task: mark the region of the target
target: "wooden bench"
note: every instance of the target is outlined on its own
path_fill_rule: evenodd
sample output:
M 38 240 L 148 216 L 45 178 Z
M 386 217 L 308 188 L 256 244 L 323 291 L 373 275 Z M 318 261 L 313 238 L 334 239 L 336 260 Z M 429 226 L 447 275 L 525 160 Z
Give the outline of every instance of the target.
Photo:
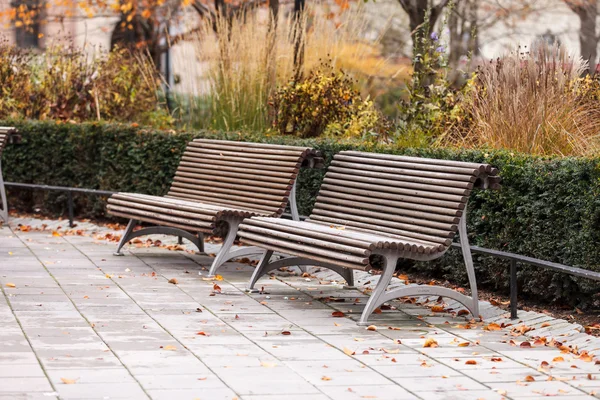
M 272 270 L 291 265 L 315 265 L 325 267 L 337 272 L 347 281 L 348 285 L 353 286 L 353 270 L 371 270 L 376 267 L 376 260 L 383 261 L 381 276 L 361 316 L 359 324 L 366 324 L 368 316 L 382 304 L 396 298 L 407 296 L 438 295 L 454 299 L 465 305 L 475 317 L 479 316 L 476 281 L 466 229 L 467 202 L 473 188 L 499 188 L 500 179 L 496 168 L 483 164 L 349 151 L 345 151 L 336 155 L 325 177 L 312 213 L 305 222 L 253 216 L 242 223 L 238 234 L 242 243 L 261 247 L 267 250 L 254 272 L 248 288 L 252 291 L 258 279 Z M 407 286 L 386 292 L 399 258 L 426 261 L 441 257 L 449 248 L 458 230 L 461 247 L 468 275 L 472 298 L 447 288 L 434 286 Z M 288 253 L 291 257 L 271 262 L 273 252 Z
M 228 229 L 222 247 L 211 266 L 209 276 L 214 275 L 218 268 L 228 260 L 251 254 L 264 253 L 262 248 L 243 248 L 236 251 L 231 250 L 240 224 L 244 218 L 255 216 L 277 218 L 282 215 L 289 201 L 292 215 L 298 216 L 295 195 L 296 179 L 301 167 L 322 167 L 323 160 L 316 151 L 310 148 L 256 143 L 197 139 L 189 143 L 182 157 L 169 192 L 165 197 L 131 193 L 119 193 L 109 197 L 107 209 L 113 215 L 131 219 L 114 255 L 123 255 L 120 251 L 124 244 L 136 237 L 151 234 L 167 234 L 189 239 L 203 252 L 203 234 L 214 234 L 217 230 Z M 156 225 L 137 231 L 133 230 L 139 220 Z
M 4 183 L 1 165 L 1 158 L 4 147 L 11 141 L 16 141 L 14 140 L 19 138 L 16 136 L 17 130 L 13 127 L 0 127 L 0 200 L 1 204 L 0 215 L 0 220 L 7 224 L 8 220 L 8 209 L 7 198 Z

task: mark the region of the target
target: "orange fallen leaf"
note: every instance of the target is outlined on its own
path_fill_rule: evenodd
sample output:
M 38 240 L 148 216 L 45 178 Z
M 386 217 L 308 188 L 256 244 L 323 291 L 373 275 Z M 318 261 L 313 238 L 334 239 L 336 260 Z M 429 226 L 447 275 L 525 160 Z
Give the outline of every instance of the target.
M 291 335 L 291 332 L 289 331 L 282 331 L 281 334 L 284 335 Z
M 339 311 L 334 311 L 333 313 L 332 311 L 332 316 L 338 318 L 345 317 L 345 314 L 343 312 Z
M 213 286 L 213 291 L 220 294 L 222 291 L 221 287 L 217 284 L 215 283 Z
M 469 315 L 469 311 L 465 309 L 463 309 L 458 311 L 457 316 Z
M 276 366 L 278 364 L 273 363 L 263 362 L 261 362 L 261 366 L 267 368 L 272 368 Z
M 464 363 L 467 365 L 476 365 L 477 363 L 477 361 L 473 360 L 468 360 Z
M 62 236 L 59 232 L 55 231 L 52 231 L 52 236 L 55 237 L 60 237 Z
M 492 357 L 491 360 L 493 362 L 502 362 L 503 360 L 502 358 L 498 357 Z
M 546 322 L 542 324 L 541 327 L 542 328 L 551 326 L 550 325 L 550 323 Z
M 63 383 L 66 384 L 74 384 L 78 381 L 76 379 L 62 378 L 60 378 Z
M 445 311 L 445 310 L 444 306 L 440 305 L 436 305 L 432 307 L 431 310 L 433 312 L 441 313 Z
M 534 382 L 535 380 L 535 378 L 533 376 L 529 375 L 525 377 L 525 381 L 528 382 Z
M 377 331 L 377 327 L 375 325 L 371 325 L 366 328 L 366 329 L 370 331 Z
M 175 284 L 175 285 L 178 284 L 178 280 L 175 278 L 173 278 L 169 280 L 168 283 Z
M 461 342 L 463 343 L 459 343 L 458 346 L 459 347 L 466 347 L 470 346 L 470 342 Z
M 197 331 L 197 335 L 204 336 L 208 336 L 206 337 L 210 336 L 210 334 L 203 331 L 199 331 L 198 333 Z
M 551 361 L 556 362 L 563 362 L 565 361 L 564 358 L 559 356 L 560 357 L 556 357 Z
M 351 350 L 351 349 L 344 347 L 343 350 L 344 353 L 349 356 L 355 355 L 355 351 Z
M 321 380 L 326 381 L 330 381 L 331 379 L 330 377 L 326 376 L 322 376 Z
M 6 287 L 12 288 L 16 288 L 16 285 L 13 283 L 6 283 Z
M 433 348 L 438 347 L 438 344 L 436 340 L 430 337 L 431 338 L 427 338 L 423 346 L 425 348 Z
M 176 346 L 170 345 L 168 345 L 163 347 L 164 350 L 173 351 L 177 350 Z
M 501 326 L 496 323 L 491 323 L 487 325 L 482 328 L 487 331 L 497 331 L 501 330 Z
M 532 347 L 530 342 L 525 341 L 520 344 L 520 347 L 525 348 L 530 348 Z

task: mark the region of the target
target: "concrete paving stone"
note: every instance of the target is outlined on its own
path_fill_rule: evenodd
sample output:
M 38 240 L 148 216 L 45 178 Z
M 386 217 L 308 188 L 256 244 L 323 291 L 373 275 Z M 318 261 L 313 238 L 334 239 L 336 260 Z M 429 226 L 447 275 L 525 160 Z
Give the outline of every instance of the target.
M 463 376 L 451 376 L 447 377 L 436 377 L 418 378 L 414 377 L 408 378 L 393 378 L 394 381 L 404 388 L 414 393 L 417 393 L 431 391 L 454 391 L 477 390 L 482 390 L 487 389 L 487 387 L 470 378 Z
M 47 400 L 58 399 L 56 392 L 40 392 L 34 393 L 18 392 L 6 393 L 0 392 L 0 400 Z
M 396 385 L 371 385 L 361 384 L 360 382 L 350 385 L 334 386 L 336 385 L 320 387 L 320 389 L 325 395 L 334 400 L 361 400 L 366 399 L 389 400 L 415 400 L 419 398 L 405 389 Z
M 487 390 L 470 390 L 462 391 L 420 392 L 417 393 L 420 398 L 424 400 L 498 400 L 506 400 L 506 397 L 493 390 L 489 389 Z
M 294 395 L 286 394 L 285 397 L 286 400 L 330 400 L 330 397 L 323 394 L 306 394 Z M 250 395 L 242 396 L 240 400 L 281 400 L 281 395 L 277 395 Z
M 499 382 L 492 384 L 493 388 L 496 389 L 505 391 L 507 396 L 512 398 L 531 397 L 539 396 L 540 397 L 550 397 L 567 395 L 572 396 L 584 395 L 585 393 L 578 389 L 564 382 L 552 381 L 534 382 Z
M 106 353 L 102 356 L 98 357 L 71 357 L 67 355 L 64 355 L 52 357 L 41 357 L 40 360 L 46 370 L 55 369 L 77 369 L 110 368 L 121 367 L 122 365 L 116 357 L 110 353 Z
M 77 384 L 100 383 L 134 383 L 135 379 L 131 375 L 123 366 L 119 368 L 104 368 L 82 369 L 51 369 L 47 370 L 47 374 L 52 382 L 58 385 L 63 383 L 61 378 L 75 380 Z
M 239 399 L 239 396 L 229 388 L 224 388 L 218 389 L 172 389 L 150 390 L 147 391 L 148 395 L 154 400 L 171 400 L 175 399 L 180 400 L 230 400 Z
M 287 393 L 308 394 L 314 393 L 318 395 L 320 392 L 315 387 L 289 368 L 278 364 L 273 366 L 250 367 L 224 368 L 214 368 L 213 372 L 219 376 L 230 388 L 240 395 L 251 394 L 278 394 L 283 395 Z
M 0 366 L 10 365 L 17 364 L 31 364 L 38 365 L 37 358 L 33 352 L 0 352 Z
M 13 392 L 52 392 L 53 390 L 47 378 L 45 377 L 22 377 L 18 378 L 12 377 L 4 377 L 0 378 L 0 393 Z
M 390 379 L 382 375 L 373 369 L 353 360 L 333 361 L 319 363 L 312 361 L 286 361 L 285 364 L 309 382 L 318 387 L 326 385 L 345 385 L 352 384 L 358 380 L 362 380 L 374 385 L 379 384 L 383 385 L 391 383 Z
M 148 395 L 143 390 L 137 382 L 130 383 L 124 382 L 110 385 L 105 383 L 91 383 L 57 384 L 56 389 L 61 399 L 144 399 L 148 399 Z
M 215 375 L 211 373 L 205 374 L 179 374 L 173 375 L 159 374 L 145 375 L 137 374 L 135 377 L 145 390 L 166 389 L 198 389 L 202 390 L 211 389 L 225 389 L 227 388 L 223 382 Z
M 41 378 L 45 378 L 44 372 L 39 365 L 31 364 L 0 364 L 0 378 L 25 378 L 30 377 Z
M 413 377 L 417 378 L 438 377 L 446 376 L 448 377 L 461 376 L 464 374 L 445 365 L 443 365 L 432 360 L 427 361 L 424 361 L 417 365 L 404 364 L 396 362 L 392 362 L 391 365 L 379 365 L 371 366 L 374 370 L 389 378 L 402 378 Z M 397 361 L 400 358 L 395 357 Z

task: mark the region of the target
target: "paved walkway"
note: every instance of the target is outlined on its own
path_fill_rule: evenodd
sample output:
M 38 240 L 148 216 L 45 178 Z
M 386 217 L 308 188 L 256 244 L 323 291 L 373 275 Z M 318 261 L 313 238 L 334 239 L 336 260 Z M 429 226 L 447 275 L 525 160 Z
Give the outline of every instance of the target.
M 224 281 L 203 280 L 198 271 L 209 265 L 212 259 L 187 252 L 144 246 L 143 242 L 130 247 L 123 258 L 111 256 L 116 244 L 86 232 L 81 236 L 52 234 L 50 230 L 22 232 L 14 226 L 0 228 L 0 399 L 179 399 L 219 400 L 324 400 L 324 399 L 523 399 L 558 396 L 564 399 L 593 399 L 597 390 L 600 393 L 600 368 L 593 355 L 599 343 L 578 331 L 578 327 L 539 314 L 521 313 L 525 322 L 511 326 L 502 311 L 484 304 L 487 315 L 484 323 L 471 323 L 448 312 L 432 312 L 426 305 L 395 303 L 372 319 L 378 330 L 366 330 L 355 323 L 367 296 L 359 290 L 345 289 L 329 280 L 335 276 L 313 271 L 310 276 L 279 276 L 259 281 L 264 293 L 249 295 L 243 291 L 252 269 L 244 264 L 231 263 L 221 273 Z M 454 304 L 435 304 L 433 311 L 456 309 Z M 373 285 L 374 277 L 359 276 L 362 285 Z M 345 316 L 333 317 L 332 312 L 341 311 Z

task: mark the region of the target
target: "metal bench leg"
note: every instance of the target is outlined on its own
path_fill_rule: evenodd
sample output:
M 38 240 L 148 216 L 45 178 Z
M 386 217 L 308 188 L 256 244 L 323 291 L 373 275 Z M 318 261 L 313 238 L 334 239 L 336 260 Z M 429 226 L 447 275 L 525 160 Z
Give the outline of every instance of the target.
M 466 219 L 467 217 L 466 206 L 465 211 L 459 222 L 459 237 L 461 248 L 467 271 L 471 291 L 472 305 L 471 312 L 475 318 L 480 317 L 479 311 L 478 292 L 475 272 L 469 243 L 467 233 Z
M 293 185 L 290 193 L 289 200 L 290 212 L 293 220 L 296 221 L 300 221 L 300 216 L 298 211 L 297 202 L 297 180 L 296 178 Z M 307 267 L 303 266 L 298 266 L 299 270 L 300 268 L 301 273 L 303 273 L 307 272 Z
M 395 255 L 390 255 L 385 257 L 386 259 L 386 263 L 382 274 L 380 275 L 379 280 L 368 301 L 367 302 L 359 321 L 357 325 L 366 325 L 368 318 L 377 307 L 383 303 L 382 299 L 395 271 L 396 264 L 399 257 Z
M 234 219 L 225 219 L 228 224 L 228 232 L 224 240 L 221 248 L 214 259 L 209 271 L 208 277 L 213 277 L 220 266 L 226 262 L 232 257 L 228 257 L 230 249 L 232 247 L 238 232 L 239 226 L 242 220 L 238 218 Z
M 118 244 L 117 250 L 113 253 L 113 255 L 118 256 L 124 256 L 124 255 L 121 251 L 122 247 L 130 240 L 130 237 L 133 231 L 133 230 L 137 223 L 137 221 L 131 218 L 126 228 L 126 230 Z
M 267 250 L 263 255 L 253 273 L 247 289 L 245 291 L 252 292 L 256 292 L 256 289 L 254 287 L 259 278 L 270 270 L 278 268 L 277 267 L 273 267 L 269 269 L 270 265 L 269 262 L 272 255 L 273 251 Z
M 3 178 L 1 166 L 1 163 L 0 166 L 0 195 L 1 201 L 0 218 L 4 223 L 8 223 L 8 207 L 6 193 Z

